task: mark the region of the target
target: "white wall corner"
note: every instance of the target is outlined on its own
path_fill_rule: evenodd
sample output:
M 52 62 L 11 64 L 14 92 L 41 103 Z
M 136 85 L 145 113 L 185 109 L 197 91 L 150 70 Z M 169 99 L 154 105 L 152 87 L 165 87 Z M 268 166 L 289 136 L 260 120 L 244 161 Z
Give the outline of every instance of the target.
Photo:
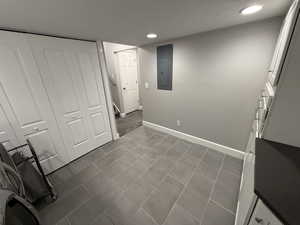
M 202 145 L 208 148 L 210 148 L 229 155 L 240 159 L 244 159 L 244 152 L 233 148 L 229 147 L 213 142 L 194 136 L 165 127 L 149 122 L 145 121 L 144 121 L 143 120 L 143 125 L 156 130 L 160 131 L 184 140 L 192 142 L 196 144 Z

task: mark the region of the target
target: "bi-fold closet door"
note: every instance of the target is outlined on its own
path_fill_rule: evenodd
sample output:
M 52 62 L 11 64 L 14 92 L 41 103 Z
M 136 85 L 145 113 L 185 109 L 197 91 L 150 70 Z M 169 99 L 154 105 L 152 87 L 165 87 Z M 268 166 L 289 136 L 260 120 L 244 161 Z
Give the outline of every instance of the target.
M 8 148 L 25 143 L 27 137 L 31 140 L 46 171 L 48 173 L 64 165 L 74 159 L 111 140 L 111 133 L 100 69 L 98 61 L 97 48 L 95 43 L 16 33 L 12 32 L 0 31 L 0 141 Z
M 59 133 L 54 116 L 41 80 L 40 75 L 29 46 L 23 34 L 0 31 L 0 116 L 1 141 L 8 150 L 15 146 L 26 143 L 26 139 L 29 138 L 36 149 L 42 164 L 46 172 L 50 172 L 58 168 L 67 163 L 69 157 Z
M 97 147 L 106 143 L 112 139 L 102 81 L 97 51 L 96 43 L 88 42 L 31 35 L 27 37 L 37 63 L 48 95 L 65 142 L 70 152 L 71 159 L 74 159 L 84 154 Z

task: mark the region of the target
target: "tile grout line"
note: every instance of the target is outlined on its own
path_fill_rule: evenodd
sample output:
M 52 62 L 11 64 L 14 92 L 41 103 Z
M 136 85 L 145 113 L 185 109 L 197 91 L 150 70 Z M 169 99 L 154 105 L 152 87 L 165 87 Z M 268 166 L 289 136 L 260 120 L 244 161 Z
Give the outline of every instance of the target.
M 159 191 L 158 187 L 152 185 L 154 188 L 154 190 L 149 194 L 148 198 L 146 198 L 145 202 L 144 200 L 140 207 L 141 209 L 147 213 L 147 215 L 149 215 L 156 224 L 161 224 L 157 222 L 143 207 L 145 203 L 149 200 L 153 193 Z M 163 183 L 167 176 L 171 176 L 169 174 L 170 171 L 169 170 L 163 178 L 162 178 L 161 182 L 159 182 L 158 186 L 159 186 Z M 168 149 L 164 154 L 168 152 L 174 145 L 175 147 L 176 142 L 174 142 Z M 164 157 L 166 156 L 162 155 L 155 161 L 158 161 L 163 158 L 166 158 Z M 179 161 L 182 156 L 183 158 L 184 152 L 181 157 L 176 161 L 174 166 L 176 166 L 177 162 Z M 166 220 L 172 208 L 171 208 L 165 219 Z M 174 203 L 172 207 L 174 206 L 177 200 L 176 198 L 176 201 Z M 178 181 L 177 179 L 174 180 Z M 182 184 L 181 182 L 178 183 Z M 188 152 L 188 150 L 185 151 Z M 163 223 L 164 224 L 165 220 Z
M 203 225 L 204 218 L 208 208 L 209 202 L 213 199 L 211 198 L 215 188 L 215 186 L 219 178 L 219 176 L 224 165 L 225 156 L 227 156 L 223 153 L 224 155 L 222 161 L 222 162 L 218 171 L 217 176 L 213 184 L 213 186 L 209 195 L 209 198 L 206 206 L 205 207 L 203 214 L 203 216 L 201 220 L 200 225 Z
M 183 187 L 175 202 L 174 202 L 165 219 L 162 225 L 166 225 L 165 224 L 167 220 L 167 219 L 171 213 L 174 209 L 177 203 L 181 197 L 184 193 L 193 176 L 195 175 L 195 172 L 199 165 L 202 160 L 202 156 L 197 166 L 195 166 L 192 173 L 193 173 L 191 177 L 189 179 L 184 185 L 183 183 Z M 186 153 L 191 149 L 191 145 L 188 150 L 184 153 L 182 155 L 176 162 L 176 163 L 175 167 L 180 160 L 184 158 L 185 153 Z M 200 221 L 196 218 L 189 212 L 188 212 L 185 208 L 181 207 L 186 211 L 198 222 Z M 178 179 L 174 178 L 172 175 L 168 174 L 166 174 L 172 177 L 177 181 L 182 184 Z
M 192 145 L 189 145 L 189 148 L 176 160 L 172 169 L 168 170 L 166 174 L 158 184 L 158 186 L 165 181 L 165 179 L 169 176 L 179 183 L 184 185 L 177 198 L 174 202 L 172 206 L 164 220 L 162 224 L 165 224 L 168 217 L 174 209 L 177 203 L 183 194 L 186 189 L 192 178 L 195 174 L 201 163 L 203 159 L 209 150 L 210 149 L 205 147 L 206 150 L 203 154 L 203 156 L 199 157 L 199 162 L 195 165 L 191 176 L 187 179 L 186 183 L 181 181 L 171 174 L 170 173 L 175 169 L 178 164 L 180 160 L 184 159 L 190 150 Z M 125 143 L 124 149 L 134 155 L 137 158 L 132 162 L 128 164 L 129 166 L 125 171 L 133 167 L 139 159 L 144 160 L 145 153 L 141 154 L 135 153 L 128 149 L 142 147 L 156 150 L 155 149 L 169 137 L 169 135 L 163 135 L 157 143 L 153 147 L 145 145 L 139 143 L 135 146 L 130 144 L 126 145 L 127 141 L 136 141 L 130 137 L 125 137 L 126 141 L 121 143 L 117 146 L 113 146 L 113 150 L 107 152 L 102 149 L 104 153 L 102 158 L 99 158 L 99 160 L 103 160 L 112 153 L 119 149 L 123 150 L 122 146 Z M 142 176 L 146 174 L 155 163 L 164 158 L 166 153 L 173 147 L 178 143 L 183 140 L 175 137 L 176 142 L 172 143 L 167 143 L 171 146 L 166 147 L 166 150 L 150 163 L 149 162 L 149 166 L 142 175 L 138 176 L 138 179 L 142 178 Z M 216 178 L 213 184 L 213 187 L 209 195 L 208 203 L 209 201 L 214 203 L 230 213 L 233 214 L 232 212 L 225 208 L 217 202 L 212 199 L 212 195 L 215 189 L 216 184 L 219 178 L 220 173 L 224 166 L 224 160 L 227 155 L 223 153 L 224 155 L 223 159 Z M 82 189 L 88 193 L 88 199 L 69 212 L 57 222 L 61 221 L 65 218 L 68 224 L 71 225 L 69 217 L 72 213 L 83 205 L 93 197 L 88 191 L 85 183 L 81 183 L 78 188 L 82 187 Z M 148 197 L 140 205 L 137 211 L 140 210 L 144 212 L 153 221 L 158 224 L 156 220 L 142 207 L 149 199 L 154 192 L 159 191 L 158 187 L 152 185 L 153 189 L 150 193 Z M 104 171 L 98 167 L 96 161 L 92 161 L 92 165 L 98 172 L 95 176 Z M 195 217 L 187 210 L 184 207 L 180 206 L 184 211 L 190 215 L 195 221 L 200 222 L 198 218 Z M 124 195 L 130 185 L 126 185 L 124 189 L 120 187 L 121 193 L 120 197 Z M 157 134 L 153 133 L 148 137 L 151 138 Z M 207 208 L 207 204 L 205 208 L 203 214 L 203 218 Z M 100 214 L 106 214 L 107 208 Z M 120 162 L 121 158 L 118 159 L 113 162 Z M 237 174 L 227 171 L 231 174 L 238 176 Z M 201 224 L 203 221 L 202 217 Z M 188 144 L 191 142 L 187 142 Z M 94 178 L 88 179 L 90 180 Z
M 209 200 L 215 204 L 229 213 L 233 215 L 234 215 L 236 214 L 232 211 L 226 208 L 216 201 L 212 199 Z
M 159 223 L 157 223 L 157 222 L 146 210 L 142 207 L 141 206 L 139 210 L 143 211 L 152 221 L 154 224 L 159 225 Z

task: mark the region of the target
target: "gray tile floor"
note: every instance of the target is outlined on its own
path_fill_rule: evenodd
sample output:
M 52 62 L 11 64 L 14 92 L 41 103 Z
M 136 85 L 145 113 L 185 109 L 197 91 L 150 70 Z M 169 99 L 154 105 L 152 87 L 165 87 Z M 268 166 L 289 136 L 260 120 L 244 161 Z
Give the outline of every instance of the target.
M 67 166 L 57 171 L 49 176 L 59 193 L 59 197 L 57 201 L 41 209 L 40 214 L 46 225 L 162 225 L 233 225 L 235 215 L 242 165 L 242 161 L 223 154 L 219 152 L 166 135 L 142 126 L 127 134 L 117 141 L 108 144 L 90 153 Z
M 125 118 L 118 118 L 116 119 L 117 129 L 120 136 L 122 136 L 131 131 L 142 125 L 142 111 L 140 110 L 138 110 L 127 114 Z

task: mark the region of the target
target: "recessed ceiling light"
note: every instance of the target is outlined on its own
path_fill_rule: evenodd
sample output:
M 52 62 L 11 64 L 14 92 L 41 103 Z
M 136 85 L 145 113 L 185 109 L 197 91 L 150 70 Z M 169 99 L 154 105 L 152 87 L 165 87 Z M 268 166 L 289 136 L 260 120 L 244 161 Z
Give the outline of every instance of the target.
M 154 33 L 149 33 L 148 35 L 147 33 L 147 38 L 152 39 L 154 39 L 158 37 L 158 35 Z
M 263 7 L 262 5 L 253 5 L 248 7 L 247 7 L 241 10 L 240 9 L 240 13 L 243 15 L 246 15 L 253 14 L 261 10 Z

